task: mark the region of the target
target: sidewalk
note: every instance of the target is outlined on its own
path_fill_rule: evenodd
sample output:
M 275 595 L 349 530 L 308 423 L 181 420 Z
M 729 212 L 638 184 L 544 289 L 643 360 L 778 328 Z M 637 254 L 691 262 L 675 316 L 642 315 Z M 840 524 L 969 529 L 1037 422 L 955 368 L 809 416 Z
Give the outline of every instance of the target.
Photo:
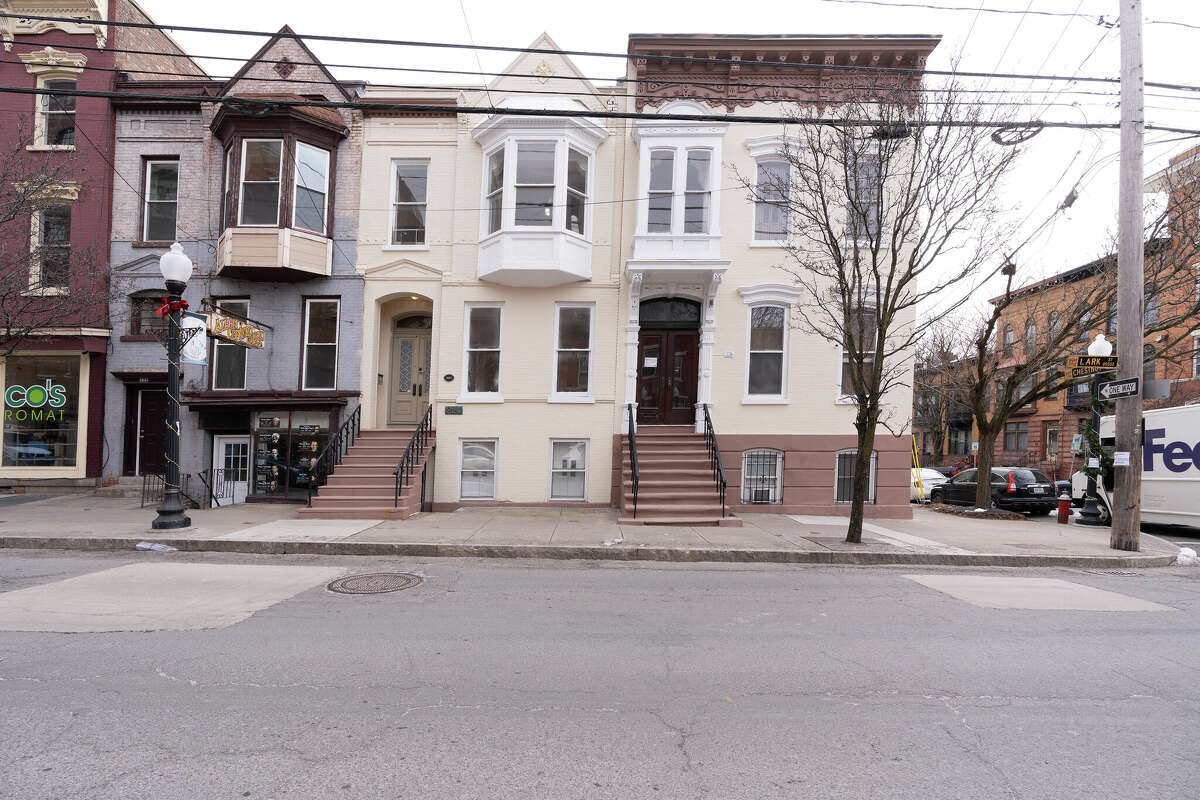
M 181 550 L 279 554 L 378 555 L 681 561 L 992 566 L 1056 566 L 1106 568 L 1165 566 L 1174 561 L 1178 547 L 1143 532 L 1140 553 L 1124 553 L 1108 548 L 1109 529 L 1055 524 L 1048 518 L 1024 520 L 971 520 L 914 507 L 914 520 L 882 520 L 865 522 L 862 545 L 845 544 L 845 518 L 792 516 L 766 513 L 739 514 L 744 527 L 620 526 L 615 509 L 475 508 L 449 513 L 424 513 L 403 521 L 355 520 L 299 520 L 296 505 L 252 504 L 189 512 L 194 527 L 180 531 L 151 531 L 154 508 L 140 508 L 128 499 L 78 495 L 39 499 L 19 495 L 0 499 L 0 548 L 126 549 L 143 540 L 168 544 Z

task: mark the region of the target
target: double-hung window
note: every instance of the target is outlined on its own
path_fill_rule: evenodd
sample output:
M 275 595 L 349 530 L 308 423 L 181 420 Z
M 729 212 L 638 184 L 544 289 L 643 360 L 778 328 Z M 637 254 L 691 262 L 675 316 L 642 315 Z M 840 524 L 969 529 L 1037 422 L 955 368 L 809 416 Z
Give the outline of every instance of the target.
M 517 143 L 517 157 L 515 187 L 515 225 L 520 226 L 551 226 L 553 222 L 556 142 L 522 141 Z
M 714 152 L 710 147 L 698 148 L 652 148 L 649 152 L 649 169 L 646 186 L 647 198 L 646 234 L 708 234 L 712 226 L 713 208 L 712 192 Z
M 877 315 L 874 307 L 865 304 L 860 307 L 849 310 L 846 316 L 845 331 L 848 340 L 852 339 L 857 345 L 857 349 L 861 359 L 861 369 L 865 372 L 873 369 L 877 336 Z M 848 344 L 844 348 L 841 381 L 841 395 L 846 396 L 856 395 L 853 380 L 854 361 Z
M 1024 422 L 1011 422 L 1005 424 L 1004 439 L 1004 450 L 1008 452 L 1024 452 L 1028 447 L 1028 423 Z
M 836 453 L 835 496 L 835 503 L 849 503 L 853 501 L 853 491 L 857 450 L 846 450 Z M 867 502 L 874 503 L 876 499 L 877 452 L 872 452 L 869 464 L 869 477 Z
M 789 210 L 787 202 L 790 191 L 790 166 L 785 160 L 762 161 L 757 164 L 756 187 L 754 209 L 754 225 L 753 240 L 758 241 L 776 241 L 787 240 L 789 233 Z
M 882 200 L 882 162 L 874 142 L 854 141 L 849 144 L 846 152 L 847 208 L 847 224 L 848 240 L 862 242 L 878 240 L 881 232 Z
M 1031 319 L 1026 322 L 1024 335 L 1023 348 L 1027 354 L 1032 354 L 1037 345 L 1037 325 L 1035 321 Z
M 460 461 L 460 499 L 491 499 L 495 497 L 495 487 L 497 442 L 494 438 L 489 440 L 461 440 Z
M 650 164 L 647 229 L 647 233 L 670 233 L 672 228 L 673 207 L 674 149 L 655 149 L 650 152 Z
M 175 160 L 165 161 L 147 161 L 145 171 L 145 203 L 143 211 L 143 240 L 149 242 L 174 242 L 176 235 L 176 223 L 177 219 L 179 162 Z
M 556 307 L 555 393 L 561 395 L 590 396 L 590 360 L 592 341 L 592 307 L 580 305 L 560 305 Z
M 303 389 L 335 389 L 338 345 L 339 311 L 340 302 L 336 299 L 305 299 L 305 330 L 303 380 Z
M 750 317 L 749 355 L 747 394 L 753 396 L 783 396 L 787 307 L 775 305 L 751 306 Z
M 466 390 L 468 394 L 498 394 L 499 388 L 502 307 L 494 305 L 480 305 L 467 307 Z
M 240 345 L 213 338 L 212 389 L 217 390 L 242 390 L 246 389 L 247 373 L 247 349 Z M 225 299 L 216 302 L 217 308 L 244 319 L 249 315 L 249 299 Z
M 426 244 L 427 195 L 429 163 L 421 161 L 402 161 L 393 163 L 393 183 L 391 245 L 412 246 L 420 246 Z
M 503 218 L 503 193 L 504 187 L 505 153 L 503 146 L 488 155 L 486 204 L 487 210 L 487 233 L 495 233 L 501 229 Z
M 322 235 L 326 234 L 328 186 L 330 159 L 329 151 L 301 142 L 296 142 L 294 190 L 293 226 Z
M 767 449 L 744 451 L 742 461 L 742 502 L 750 504 L 768 503 L 782 503 L 783 452 Z
M 565 226 L 567 230 L 585 236 L 588 183 L 588 172 L 589 156 L 576 148 L 568 148 L 567 163 L 566 212 Z
M 70 269 L 71 224 L 72 208 L 69 204 L 47 206 L 33 216 L 36 230 L 35 251 L 29 285 L 34 289 L 63 289 L 68 288 Z
M 706 149 L 694 149 L 687 152 L 684 215 L 684 233 L 708 233 L 709 212 L 711 197 L 710 172 L 711 152 Z
M 242 147 L 239 216 L 239 224 L 250 226 L 278 226 L 279 220 L 281 165 L 283 140 L 247 140 L 243 141 Z
M 587 478 L 587 440 L 551 440 L 550 499 L 555 500 L 586 500 Z
M 76 99 L 75 95 L 41 95 L 41 144 L 53 147 L 68 147 L 75 145 Z M 43 81 L 41 88 L 53 90 L 76 91 L 76 81 L 72 79 L 52 79 Z

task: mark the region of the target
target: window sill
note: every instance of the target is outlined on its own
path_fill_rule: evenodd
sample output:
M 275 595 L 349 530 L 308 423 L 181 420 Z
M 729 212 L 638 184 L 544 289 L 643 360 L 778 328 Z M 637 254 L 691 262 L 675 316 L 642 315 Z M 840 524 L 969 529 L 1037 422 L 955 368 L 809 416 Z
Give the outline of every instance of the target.
M 428 251 L 432 248 L 427 244 L 419 245 L 406 245 L 388 244 L 381 247 L 382 251 Z
M 75 145 L 56 145 L 32 144 L 25 147 L 26 151 L 37 152 L 71 152 L 77 149 Z
M 457 396 L 454 402 L 458 404 L 480 403 L 485 404 L 496 404 L 504 402 L 502 395 L 498 393 L 476 393 L 474 394 L 465 394 Z
M 141 240 L 128 243 L 131 248 L 168 248 L 175 242 L 171 241 L 139 241 Z
M 751 248 L 782 249 L 786 249 L 792 247 L 792 243 L 786 240 L 751 240 L 748 245 Z
M 789 405 L 791 401 L 785 397 L 777 396 L 765 396 L 745 395 L 742 401 L 742 405 Z
M 552 393 L 547 399 L 547 403 L 582 404 L 595 404 L 595 398 L 591 394 L 583 395 L 564 393 Z
M 65 296 L 69 295 L 69 289 L 62 287 L 41 287 L 22 290 L 21 295 L 27 297 L 38 297 L 61 296 Z

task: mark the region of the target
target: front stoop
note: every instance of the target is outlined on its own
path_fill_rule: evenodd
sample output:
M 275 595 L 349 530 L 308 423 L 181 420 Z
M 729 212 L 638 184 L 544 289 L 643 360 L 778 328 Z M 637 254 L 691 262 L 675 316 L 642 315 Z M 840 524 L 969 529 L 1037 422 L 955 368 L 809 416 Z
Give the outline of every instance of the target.
M 703 435 L 694 432 L 691 426 L 642 426 L 637 431 L 639 482 L 637 516 L 633 517 L 633 499 L 628 437 L 622 437 L 622 486 L 619 525 L 656 525 L 741 527 L 743 521 L 732 515 L 726 503 L 723 517 L 721 500 L 717 492 Z
M 402 487 L 398 504 L 395 497 L 395 470 L 413 435 L 413 429 L 364 430 L 312 500 L 311 507 L 299 509 L 298 517 L 305 519 L 369 519 L 398 520 L 412 516 L 420 510 L 421 485 L 420 475 L 436 444 L 435 434 L 431 434 L 427 446 L 419 456 L 409 484 Z

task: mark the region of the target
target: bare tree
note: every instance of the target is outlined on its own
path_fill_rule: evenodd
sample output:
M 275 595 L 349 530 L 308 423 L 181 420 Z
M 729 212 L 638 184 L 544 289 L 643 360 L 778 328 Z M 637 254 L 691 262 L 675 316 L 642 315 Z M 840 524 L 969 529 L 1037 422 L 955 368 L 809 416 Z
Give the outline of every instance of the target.
M 951 319 L 943 318 L 926 327 L 916 349 L 913 389 L 913 425 L 925 428 L 929 439 L 934 464 L 943 461 L 946 443 L 945 438 L 951 416 L 957 410 L 963 408 L 958 382 L 947 379 L 951 372 L 961 367 L 961 353 L 956 349 L 960 343 L 956 325 Z
M 71 247 L 71 218 L 64 212 L 81 188 L 71 153 L 30 150 L 26 147 L 32 140 L 19 125 L 0 155 L 0 354 L 12 353 L 28 339 L 52 327 L 104 327 L 107 316 L 107 253 Z
M 997 225 L 999 186 L 1018 156 L 1019 148 L 995 145 L 989 134 L 1004 123 L 1002 112 L 964 101 L 955 87 L 930 89 L 914 99 L 914 90 L 881 85 L 878 89 L 847 91 L 824 111 L 824 123 L 799 125 L 797 136 L 786 141 L 781 156 L 789 169 L 741 180 L 756 204 L 756 225 L 762 218 L 782 220 L 785 271 L 801 290 L 794 313 L 800 328 L 843 348 L 842 392 L 856 405 L 857 450 L 847 542 L 860 543 L 876 430 L 881 425 L 897 435 L 906 427 L 911 409 L 889 406 L 888 395 L 911 386 L 914 351 L 920 336 L 916 308 L 976 274 L 1005 240 L 1006 231 Z

